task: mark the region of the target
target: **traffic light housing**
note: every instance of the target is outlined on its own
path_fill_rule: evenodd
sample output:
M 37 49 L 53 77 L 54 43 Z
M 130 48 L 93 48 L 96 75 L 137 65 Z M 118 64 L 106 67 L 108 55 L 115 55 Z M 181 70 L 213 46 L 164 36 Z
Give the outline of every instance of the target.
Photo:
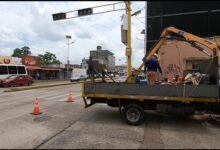
M 80 16 L 89 15 L 93 13 L 93 9 L 91 8 L 85 8 L 87 9 L 82 9 L 78 10 L 78 16 Z
M 66 13 L 59 13 L 51 15 L 53 16 L 53 21 L 59 20 L 66 19 Z

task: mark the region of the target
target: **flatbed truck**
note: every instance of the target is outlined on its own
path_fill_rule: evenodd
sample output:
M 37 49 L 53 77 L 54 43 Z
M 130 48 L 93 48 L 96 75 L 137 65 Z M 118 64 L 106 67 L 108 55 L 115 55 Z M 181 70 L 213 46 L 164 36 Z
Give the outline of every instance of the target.
M 167 27 L 162 33 L 159 40 L 152 49 L 143 59 L 150 58 L 153 54 L 157 52 L 163 43 L 169 38 L 175 38 L 188 43 L 192 46 L 205 53 L 210 56 L 210 59 L 202 61 L 202 62 L 195 65 L 193 69 L 198 70 L 200 74 L 205 74 L 209 76 L 208 83 L 204 83 L 200 82 L 198 85 L 190 84 L 182 83 L 184 84 L 174 84 L 168 85 L 154 84 L 156 85 L 141 84 L 136 82 L 137 77 L 141 70 L 144 65 L 144 61 L 137 70 L 133 71 L 132 73 L 124 83 L 110 82 L 109 83 L 97 82 L 84 81 L 82 84 L 82 95 L 86 108 L 87 108 L 97 103 L 104 103 L 112 107 L 118 107 L 120 112 L 123 116 L 127 123 L 133 125 L 137 125 L 144 121 L 144 110 L 151 109 L 159 111 L 157 112 L 166 113 L 186 115 L 193 115 L 197 111 L 205 111 L 220 110 L 219 95 L 219 83 L 218 60 L 219 51 L 220 47 L 215 43 L 199 37 L 176 28 L 172 27 Z M 210 55 L 202 46 L 212 50 L 213 54 Z M 177 37 L 169 36 L 174 33 Z
M 136 82 L 141 71 L 144 65 L 144 61 L 137 70 L 132 71 L 131 58 L 132 58 L 131 29 L 131 17 L 137 15 L 139 11 L 131 14 L 132 9 L 130 0 L 121 2 L 77 10 L 53 14 L 53 19 L 54 21 L 79 17 L 104 13 L 126 10 L 125 21 L 127 25 L 125 25 L 127 38 L 123 43 L 126 45 L 126 49 L 125 53 L 127 57 L 127 69 L 128 79 L 123 83 L 118 83 L 113 80 L 113 82 L 93 82 L 93 80 L 82 82 L 82 96 L 85 103 L 85 107 L 87 108 L 97 103 L 105 103 L 110 106 L 119 108 L 119 112 L 122 113 L 127 123 L 134 125 L 140 124 L 143 120 L 144 116 L 144 110 L 149 109 L 153 109 L 165 113 L 171 113 L 187 115 L 193 115 L 196 110 L 207 110 L 211 111 L 216 110 L 220 110 L 219 95 L 219 79 L 218 64 L 219 50 L 220 48 L 218 44 L 197 36 L 173 27 L 166 28 L 162 33 L 159 40 L 153 47 L 149 53 L 147 53 L 143 60 L 150 58 L 153 54 L 157 52 L 165 41 L 169 38 L 174 38 L 173 34 L 177 35 L 176 39 L 187 42 L 192 46 L 205 53 L 211 58 L 195 65 L 192 69 L 199 70 L 199 73 L 208 75 L 209 77 L 208 82 L 203 83 L 201 80 L 196 85 L 183 83 L 184 84 L 174 84 L 168 85 L 154 84 L 156 85 L 141 84 Z M 98 12 L 92 11 L 100 7 L 109 7 L 112 6 L 112 10 L 105 10 Z M 125 3 L 125 8 L 116 8 L 115 5 L 121 5 L 121 3 Z M 209 48 L 213 52 L 211 56 L 203 47 Z M 65 15 L 73 12 L 73 16 Z

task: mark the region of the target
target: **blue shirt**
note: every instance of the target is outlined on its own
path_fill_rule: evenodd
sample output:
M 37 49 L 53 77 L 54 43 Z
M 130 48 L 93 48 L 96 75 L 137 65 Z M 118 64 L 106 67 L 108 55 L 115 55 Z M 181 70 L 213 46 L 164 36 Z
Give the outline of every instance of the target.
M 157 68 L 161 74 L 162 72 L 162 71 L 159 63 L 157 59 L 155 58 L 152 58 L 148 59 L 145 63 L 144 72 L 146 72 L 146 67 L 148 71 L 152 71 L 157 72 Z

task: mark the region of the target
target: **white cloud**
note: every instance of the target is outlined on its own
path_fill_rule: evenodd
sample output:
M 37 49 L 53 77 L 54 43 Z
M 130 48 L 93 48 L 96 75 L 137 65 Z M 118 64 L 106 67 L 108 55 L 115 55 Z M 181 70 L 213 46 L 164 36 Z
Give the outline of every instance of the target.
M 121 42 L 121 17 L 124 11 L 113 12 L 96 15 L 58 21 L 52 21 L 52 14 L 54 13 L 63 12 L 107 4 L 116 2 L 64 2 L 58 1 L 60 2 L 1 2 L 0 9 L 1 18 L 0 31 L 0 55 L 11 55 L 13 49 L 24 46 L 25 45 L 30 47 L 34 56 L 49 51 L 56 54 L 58 58 L 64 63 L 66 63 L 67 49 L 67 40 L 65 39 L 65 35 L 70 34 L 75 41 L 74 45 L 70 45 L 70 59 L 71 63 L 81 63 L 81 59 L 85 57 L 89 57 L 89 50 L 96 49 L 96 45 L 101 45 L 103 49 L 107 49 L 115 53 L 116 61 L 118 65 L 118 59 L 123 60 L 120 62 L 126 62 L 125 47 Z M 144 24 L 132 17 L 132 36 L 133 56 L 132 65 L 138 67 L 144 54 L 144 42 L 136 39 L 140 32 L 144 28 Z M 135 11 L 144 7 L 145 2 L 132 2 L 132 10 Z M 140 20 L 144 21 L 144 17 Z M 143 16 L 143 12 L 142 14 L 139 16 Z
M 13 51 L 11 48 L 5 47 L 6 48 L 1 48 L 0 50 L 0 54 L 4 56 L 12 56 L 10 55 L 14 52 Z
M 15 43 L 23 43 L 23 41 L 18 38 L 20 37 L 16 37 L 18 36 L 10 29 L 8 27 L 2 26 L 0 29 L 0 34 L 1 32 L 0 37 L 0 43 L 1 45 Z

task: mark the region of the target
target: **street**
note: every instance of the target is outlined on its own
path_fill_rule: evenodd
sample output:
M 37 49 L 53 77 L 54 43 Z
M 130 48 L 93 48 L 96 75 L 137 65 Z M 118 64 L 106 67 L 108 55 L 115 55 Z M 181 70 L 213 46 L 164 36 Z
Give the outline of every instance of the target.
M 186 118 L 175 117 L 157 113 L 150 111 L 146 112 L 146 119 L 145 123 L 139 126 L 132 126 L 128 125 L 124 122 L 117 109 L 106 106 L 107 105 L 98 104 L 86 109 L 84 108 L 84 104 L 81 98 L 81 84 L 74 84 L 72 85 L 16 92 L 5 92 L 1 93 L 0 104 L 0 148 L 31 148 L 29 149 L 38 148 L 99 148 L 114 148 L 112 149 L 121 148 L 129 149 L 148 148 L 218 148 L 220 144 L 218 141 L 220 134 L 219 122 L 215 119 L 208 116 L 210 115 L 195 115 L 194 117 Z M 39 100 L 40 111 L 44 113 L 35 116 L 30 114 L 33 110 L 34 104 L 34 100 L 37 96 Z M 69 103 L 65 102 L 68 96 L 68 91 L 72 91 L 74 103 Z
M 35 80 L 33 84 L 29 86 L 27 85 L 18 86 L 12 87 L 0 87 L 0 91 L 5 91 L 5 90 L 17 88 L 18 89 L 29 88 L 29 87 L 31 88 L 39 86 L 48 86 L 52 85 L 65 84 L 72 83 L 68 80 L 56 80 L 58 81 L 54 80 L 51 81 L 47 80 L 43 81 L 45 80 L 37 80 L 37 81 Z

